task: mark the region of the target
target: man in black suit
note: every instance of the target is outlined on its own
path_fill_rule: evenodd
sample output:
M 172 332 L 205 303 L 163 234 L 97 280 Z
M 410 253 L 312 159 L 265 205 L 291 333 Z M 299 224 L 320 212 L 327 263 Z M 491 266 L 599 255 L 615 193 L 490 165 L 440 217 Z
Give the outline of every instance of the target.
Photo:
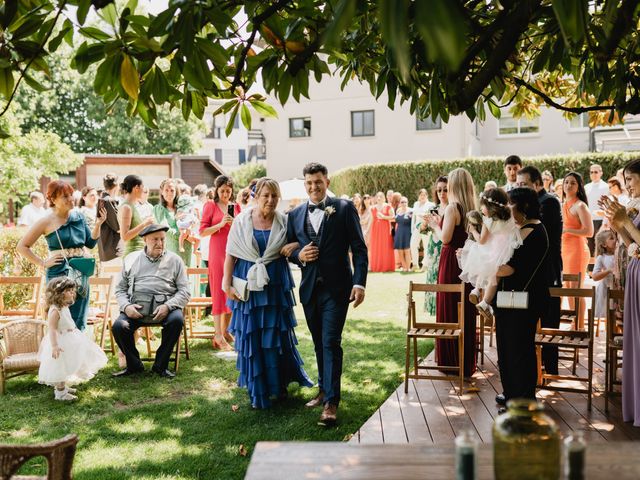
M 358 214 L 352 202 L 326 196 L 330 181 L 326 167 L 317 163 L 310 163 L 303 168 L 305 187 L 310 200 L 291 211 L 288 217 L 287 232 L 288 242 L 297 242 L 301 246 L 290 255 L 289 260 L 301 266 L 302 276 L 300 288 L 300 300 L 303 305 L 306 319 L 313 339 L 318 367 L 318 378 L 319 394 L 305 405 L 308 407 L 324 406 L 319 422 L 324 425 L 335 424 L 339 402 L 343 357 L 341 337 L 350 301 L 354 301 L 354 308 L 364 301 L 368 262 L 367 249 L 362 233 Z M 352 254 L 354 270 L 352 274 L 349 250 Z
M 549 193 L 544 188 L 541 173 L 536 167 L 527 166 L 517 171 L 517 186 L 531 188 L 537 192 L 541 207 L 541 220 L 545 227 L 549 238 L 550 278 L 550 287 L 562 287 L 562 260 L 561 256 L 562 216 L 561 205 L 557 198 Z M 561 298 L 551 297 L 548 313 L 542 317 L 541 322 L 542 327 L 549 328 L 559 328 L 560 318 Z M 542 350 L 542 360 L 546 373 L 558 375 L 558 348 L 553 346 L 544 346 Z

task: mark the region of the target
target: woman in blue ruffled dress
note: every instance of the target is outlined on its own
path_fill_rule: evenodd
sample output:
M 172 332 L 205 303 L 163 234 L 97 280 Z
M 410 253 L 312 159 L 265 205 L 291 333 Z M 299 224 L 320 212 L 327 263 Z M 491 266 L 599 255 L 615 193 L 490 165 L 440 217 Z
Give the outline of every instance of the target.
M 294 283 L 286 258 L 298 244 L 286 244 L 286 217 L 275 209 L 281 196 L 278 183 L 268 178 L 262 178 L 257 182 L 255 195 L 256 205 L 242 212 L 233 223 L 228 238 L 222 288 L 227 295 L 232 313 L 230 331 L 235 337 L 235 348 L 238 353 L 237 366 L 239 371 L 238 386 L 247 388 L 252 406 L 256 408 L 269 408 L 273 398 L 281 399 L 287 396 L 287 386 L 293 382 L 309 387 L 314 385 L 302 367 L 303 362 L 296 348 L 297 342 L 294 329 L 297 324 L 293 310 L 295 302 L 293 294 Z M 245 300 L 241 300 L 244 296 L 244 281 L 249 294 Z

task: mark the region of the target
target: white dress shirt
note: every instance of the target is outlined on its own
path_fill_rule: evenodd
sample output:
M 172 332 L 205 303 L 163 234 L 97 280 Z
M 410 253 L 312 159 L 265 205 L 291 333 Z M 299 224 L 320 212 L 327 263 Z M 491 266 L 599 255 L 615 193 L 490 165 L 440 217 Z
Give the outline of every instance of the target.
M 323 221 L 325 217 L 325 211 L 317 208 L 313 212 L 309 210 L 308 214 L 310 222 L 317 235 L 321 227 Z M 360 285 L 353 285 L 354 288 L 365 290 L 365 287 Z M 327 206 L 327 197 L 326 197 L 320 202 Z M 317 205 L 317 204 L 308 200 L 308 206 Z M 305 266 L 306 266 L 306 262 L 300 262 Z
M 609 187 L 607 182 L 601 180 L 597 182 L 591 182 L 585 185 L 585 191 L 587 196 L 589 209 L 592 214 L 597 211 L 601 209 L 598 204 L 600 197 L 604 195 L 609 195 Z
M 313 212 L 311 211 L 308 212 L 310 222 L 316 234 L 318 233 L 321 227 L 325 214 L 324 210 L 316 208 Z M 327 196 L 321 202 L 326 206 Z M 316 204 L 310 201 L 308 203 L 309 206 L 314 205 L 314 206 L 318 204 Z
M 22 208 L 20 216 L 18 222 L 18 226 L 30 226 L 32 225 L 42 218 L 47 215 L 47 210 L 41 206 L 40 208 L 36 207 L 31 203 L 29 203 Z

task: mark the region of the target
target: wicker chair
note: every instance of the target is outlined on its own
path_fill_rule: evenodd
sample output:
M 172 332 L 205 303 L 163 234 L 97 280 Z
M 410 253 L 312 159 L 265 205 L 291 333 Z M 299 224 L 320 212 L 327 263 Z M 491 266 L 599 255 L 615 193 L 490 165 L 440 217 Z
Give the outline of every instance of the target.
M 0 340 L 0 395 L 5 394 L 5 383 L 6 379 L 31 372 L 39 369 L 39 363 L 37 356 L 40 344 L 44 335 L 44 331 L 46 323 L 39 320 L 27 319 L 10 322 L 0 327 L 0 337 L 2 337 L 4 344 Z
M 11 479 L 27 479 L 70 480 L 72 477 L 72 467 L 78 439 L 77 435 L 69 435 L 61 439 L 41 444 L 27 445 L 10 445 L 0 444 L 0 480 Z M 43 477 L 33 477 L 13 476 L 29 459 L 41 456 L 47 458 L 48 468 L 47 476 Z

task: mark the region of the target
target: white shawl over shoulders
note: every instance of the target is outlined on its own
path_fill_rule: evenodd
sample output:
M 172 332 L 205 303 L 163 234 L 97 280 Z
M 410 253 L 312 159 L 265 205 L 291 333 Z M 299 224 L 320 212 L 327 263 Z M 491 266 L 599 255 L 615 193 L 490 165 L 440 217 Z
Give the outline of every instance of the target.
M 271 262 L 280 258 L 280 250 L 286 243 L 286 215 L 276 211 L 266 248 L 262 256 L 260 256 L 258 245 L 253 235 L 252 213 L 255 207 L 251 207 L 241 213 L 232 224 L 227 241 L 226 254 L 254 263 L 250 268 L 247 277 L 249 291 L 262 291 L 270 279 L 267 272 L 266 265 Z

